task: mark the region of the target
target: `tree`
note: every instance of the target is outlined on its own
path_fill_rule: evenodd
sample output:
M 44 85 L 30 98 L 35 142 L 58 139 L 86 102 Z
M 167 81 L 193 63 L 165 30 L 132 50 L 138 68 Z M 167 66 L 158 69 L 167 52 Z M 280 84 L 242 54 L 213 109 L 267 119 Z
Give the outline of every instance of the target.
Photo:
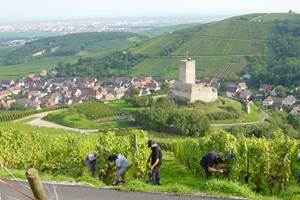
M 130 91 L 130 97 L 135 97 L 139 95 L 140 93 L 140 91 L 136 88 L 132 88 Z
M 12 104 L 9 109 L 9 110 L 14 111 L 22 111 L 27 109 L 25 108 L 24 105 L 17 103 Z
M 281 85 L 278 85 L 275 89 L 276 94 L 280 97 L 286 97 L 287 95 L 287 89 Z
M 169 83 L 163 83 L 161 86 L 161 93 L 166 94 L 170 92 L 171 91 L 171 87 Z

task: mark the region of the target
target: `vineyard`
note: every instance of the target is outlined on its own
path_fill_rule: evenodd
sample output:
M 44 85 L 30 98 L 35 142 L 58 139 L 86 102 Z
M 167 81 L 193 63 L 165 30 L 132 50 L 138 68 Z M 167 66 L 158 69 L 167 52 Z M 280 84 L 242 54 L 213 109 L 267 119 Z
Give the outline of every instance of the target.
M 54 108 L 48 108 L 40 110 L 35 110 L 17 111 L 4 111 L 0 112 L 0 122 L 12 121 L 15 120 L 29 116 L 35 114 L 39 113 L 44 112 L 55 110 L 63 108 L 64 107 L 56 107 Z
M 86 169 L 84 161 L 85 155 L 90 151 L 98 152 L 99 158 L 97 162 L 99 177 L 105 180 L 114 177 L 114 173 L 109 172 L 110 164 L 107 160 L 108 156 L 112 154 L 122 154 L 127 157 L 132 165 L 134 177 L 139 178 L 144 178 L 147 171 L 147 160 L 150 152 L 147 147 L 147 142 L 148 138 L 146 132 L 133 130 L 121 136 L 116 136 L 115 132 L 110 132 L 98 134 L 85 135 L 81 135 L 61 130 L 53 129 L 32 127 L 24 125 L 7 123 L 9 124 L 0 124 L 0 160 L 6 167 L 14 169 L 25 169 L 31 167 L 37 168 L 41 172 L 53 174 L 66 175 L 74 177 L 82 176 Z
M 277 193 L 287 189 L 289 181 L 293 183 L 296 178 L 296 172 L 298 169 L 297 156 L 300 145 L 298 141 L 290 139 L 281 132 L 276 132 L 275 137 L 271 140 L 266 139 L 248 138 L 243 137 L 237 138 L 226 132 L 220 131 L 198 139 L 187 139 L 180 141 L 174 143 L 173 150 L 176 158 L 189 169 L 193 171 L 196 175 L 204 177 L 204 173 L 199 164 L 200 158 L 210 151 L 220 152 L 226 159 L 225 167 L 229 169 L 230 173 L 230 176 L 225 178 L 247 184 L 257 192 L 262 192 Z
M 103 102 L 99 101 L 90 101 L 88 102 L 84 102 L 84 103 L 72 106 L 75 109 L 80 113 L 88 117 L 86 118 L 93 119 L 98 119 L 102 118 L 115 116 L 119 114 L 117 111 L 106 105 Z
M 147 173 L 148 165 L 147 161 L 150 154 L 150 152 L 147 146 L 148 136 L 147 132 L 141 131 L 131 130 L 127 134 L 120 136 L 116 136 L 115 132 L 109 132 L 100 134 L 100 138 L 98 148 L 98 153 L 100 160 L 98 160 L 98 171 L 99 177 L 107 183 L 111 183 L 111 180 L 115 177 L 115 173 L 111 173 L 113 167 L 108 160 L 109 155 L 116 154 L 116 155 L 121 154 L 125 156 L 129 161 L 131 163 L 131 167 L 133 172 L 133 176 L 138 179 L 142 179 L 146 177 Z
M 229 76 L 235 75 L 243 70 L 246 65 L 246 61 L 244 57 L 240 56 L 214 56 L 210 57 L 191 57 L 196 59 L 196 65 L 197 77 L 216 77 L 223 78 Z M 141 63 L 134 67 L 131 72 L 131 76 L 146 75 L 156 77 L 165 76 L 163 77 L 172 78 L 177 77 L 179 72 L 178 71 L 180 60 L 184 59 L 184 57 L 161 57 L 159 58 L 147 58 Z
M 85 102 L 81 104 L 70 106 L 66 109 L 61 111 L 51 113 L 47 115 L 44 119 L 64 126 L 81 129 L 105 129 L 121 127 L 129 127 L 133 126 L 132 121 L 128 120 L 128 118 L 125 113 L 127 113 L 125 110 L 121 111 L 121 109 L 115 108 L 113 106 L 107 105 L 99 101 L 88 101 L 90 102 Z
M 17 124 L 8 123 L 0 125 L 0 158 L 2 163 L 8 168 L 21 169 L 25 169 L 30 167 L 34 167 L 43 172 L 54 174 L 62 174 L 77 177 L 82 175 L 85 169 L 83 159 L 87 151 L 91 151 L 96 149 L 95 140 L 97 139 L 96 135 L 79 135 L 60 130 L 33 127 Z

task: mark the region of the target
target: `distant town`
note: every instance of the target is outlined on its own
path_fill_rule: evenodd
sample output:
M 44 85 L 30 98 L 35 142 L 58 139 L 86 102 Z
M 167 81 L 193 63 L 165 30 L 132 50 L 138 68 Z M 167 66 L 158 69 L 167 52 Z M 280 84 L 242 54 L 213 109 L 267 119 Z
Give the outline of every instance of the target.
M 49 22 L 38 22 L 16 23 L 0 23 L 0 33 L 27 33 L 47 33 L 51 35 L 62 35 L 75 33 L 92 32 L 113 32 L 118 31 L 138 33 L 150 30 L 156 27 L 175 25 L 182 24 L 193 23 L 201 21 L 198 16 L 198 18 L 152 18 L 146 19 L 109 19 L 77 20 L 65 20 Z M 0 46 L 6 46 L 10 47 L 21 46 L 35 39 L 20 38 L 15 40 L 0 41 Z M 205 17 L 203 21 L 208 22 Z
M 176 82 L 175 79 L 159 81 L 150 76 L 146 77 L 113 77 L 108 81 L 102 82 L 94 77 L 73 77 L 63 78 L 57 77 L 57 71 L 53 70 L 48 72 L 44 70 L 39 74 L 33 74 L 26 77 L 15 80 L 6 80 L 0 81 L 0 109 L 5 110 L 13 110 L 15 104 L 27 109 L 39 110 L 48 107 L 64 106 L 68 105 L 77 104 L 90 100 L 100 100 L 104 102 L 115 101 L 113 100 L 121 99 L 129 94 L 132 89 L 138 90 L 138 96 L 143 96 L 150 95 L 160 90 L 163 83 L 168 85 L 173 89 Z M 279 93 L 274 85 L 266 84 L 261 84 L 259 90 L 250 89 L 246 82 L 249 77 L 247 75 L 242 77 L 240 82 L 228 82 L 220 83 L 220 80 L 216 78 L 204 78 L 196 81 L 196 83 L 211 87 L 217 89 L 220 95 L 232 98 L 246 104 L 250 102 L 259 102 L 263 107 L 280 111 L 284 110 L 294 115 L 300 115 L 300 99 L 297 99 L 296 95 L 289 95 L 283 96 Z M 288 94 L 296 93 L 300 88 L 295 88 Z

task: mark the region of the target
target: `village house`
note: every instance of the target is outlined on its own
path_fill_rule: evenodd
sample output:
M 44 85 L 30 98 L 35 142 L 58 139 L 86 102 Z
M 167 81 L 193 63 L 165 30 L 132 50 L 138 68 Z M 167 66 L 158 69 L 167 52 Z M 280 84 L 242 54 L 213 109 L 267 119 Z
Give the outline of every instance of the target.
M 12 94 L 11 93 L 11 92 L 7 90 L 3 90 L 5 91 L 0 91 L 0 99 L 2 99 Z
M 34 97 L 39 98 L 41 98 L 46 96 L 49 94 L 45 91 L 39 90 L 35 90 L 33 91 L 29 91 L 27 96 L 29 100 L 30 99 Z
M 275 86 L 270 84 L 262 84 L 260 87 L 259 91 L 260 91 L 267 95 L 272 95 L 273 97 L 272 92 L 275 88 Z
M 244 90 L 246 91 L 239 92 L 237 96 L 238 98 L 239 99 L 244 102 L 249 102 L 251 95 L 252 97 L 252 92 L 249 90 Z
M 296 115 L 300 116 L 300 105 L 296 105 L 298 106 L 294 106 L 290 113 L 290 114 L 295 115 Z
M 115 88 L 114 92 L 113 93 L 117 99 L 119 99 L 123 98 L 128 90 L 128 88 L 122 87 L 118 88 Z
M 227 83 L 227 91 L 231 93 L 236 93 L 237 91 L 237 85 L 234 83 L 231 82 Z
M 78 88 L 73 88 L 72 93 L 73 96 L 79 98 L 80 97 L 82 93 L 80 89 Z
M 199 80 L 201 81 L 196 81 L 196 83 L 201 83 L 207 86 L 210 86 L 215 88 L 218 89 L 220 85 L 220 83 L 218 79 L 211 77 L 213 78 L 209 77 L 211 78 L 206 78 Z
M 247 84 L 244 82 L 240 82 L 242 83 L 238 83 L 237 87 L 237 91 L 240 92 L 247 90 L 248 88 Z
M 75 84 L 80 87 L 83 88 L 89 88 L 94 87 L 97 81 L 97 79 L 92 77 L 83 77 L 85 78 L 80 77 L 75 79 Z
M 152 77 L 139 77 L 141 78 L 137 78 L 133 80 L 133 87 L 138 88 L 146 85 L 147 84 L 148 84 L 154 81 Z
M 7 89 L 14 85 L 16 83 L 12 80 L 3 80 L 2 82 L 1 80 L 1 85 L 2 87 Z
M 282 103 L 282 107 L 285 108 L 291 108 L 296 102 L 296 98 L 292 95 L 291 95 L 287 96 L 287 97 L 283 99 Z
M 272 106 L 274 103 L 273 98 L 270 96 L 268 96 L 264 101 L 263 99 L 262 105 L 266 107 Z
M 139 92 L 139 96 L 143 96 L 150 95 L 151 94 L 150 90 L 146 87 L 141 87 Z
M 102 96 L 102 100 L 105 101 L 112 101 L 117 99 L 115 95 L 112 93 L 110 92 Z
M 6 100 L 3 99 L 1 100 L 0 101 L 0 108 L 8 110 L 11 106 L 12 105 L 16 103 L 16 100 L 14 99 L 4 99 Z
M 71 100 L 72 104 L 81 104 L 83 102 L 82 99 L 76 97 L 72 97 Z
M 40 100 L 36 101 L 34 101 L 28 100 L 27 104 L 27 108 L 30 108 L 36 110 L 41 110 L 41 101 Z
M 118 87 L 125 87 L 127 88 L 131 86 L 133 82 L 133 78 L 127 77 L 113 77 L 112 80 L 114 84 Z
M 22 91 L 20 86 L 16 85 L 16 86 L 9 88 L 9 92 L 15 95 L 17 95 L 21 93 L 21 91 Z

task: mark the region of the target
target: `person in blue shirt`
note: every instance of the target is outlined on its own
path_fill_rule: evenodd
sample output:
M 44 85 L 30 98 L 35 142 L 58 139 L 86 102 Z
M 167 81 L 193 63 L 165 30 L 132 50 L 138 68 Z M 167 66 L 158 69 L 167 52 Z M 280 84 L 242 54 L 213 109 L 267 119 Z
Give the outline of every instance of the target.
M 117 176 L 114 182 L 113 181 L 113 185 L 117 186 L 122 185 L 123 185 L 125 181 L 124 182 L 126 172 L 129 170 L 130 166 L 130 164 L 128 160 L 122 155 L 121 154 L 117 155 L 113 154 L 115 155 L 110 155 L 108 159 L 110 161 L 115 161 L 115 163 L 117 170 Z

